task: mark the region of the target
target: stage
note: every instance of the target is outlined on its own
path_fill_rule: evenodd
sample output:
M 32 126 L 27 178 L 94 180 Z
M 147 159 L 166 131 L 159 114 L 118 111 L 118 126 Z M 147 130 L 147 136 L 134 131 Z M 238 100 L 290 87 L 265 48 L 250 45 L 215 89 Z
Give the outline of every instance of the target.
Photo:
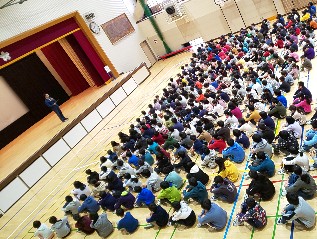
M 133 71 L 126 73 L 115 79 L 108 84 L 100 87 L 92 87 L 79 94 L 71 98 L 60 107 L 63 113 L 69 120 L 63 123 L 59 119 L 54 112 L 52 112 L 34 125 L 2 149 L 0 151 L 0 190 L 3 190 L 9 183 L 18 177 L 29 189 L 42 176 L 42 172 L 38 175 L 34 174 L 34 166 L 40 170 L 43 169 L 42 164 L 44 161 L 51 168 L 66 154 L 88 133 L 119 104 L 126 97 L 143 81 L 151 74 L 144 63 Z M 55 146 L 62 151 L 59 156 L 51 150 Z M 26 170 L 33 165 L 33 170 Z M 49 170 L 48 167 L 44 172 Z

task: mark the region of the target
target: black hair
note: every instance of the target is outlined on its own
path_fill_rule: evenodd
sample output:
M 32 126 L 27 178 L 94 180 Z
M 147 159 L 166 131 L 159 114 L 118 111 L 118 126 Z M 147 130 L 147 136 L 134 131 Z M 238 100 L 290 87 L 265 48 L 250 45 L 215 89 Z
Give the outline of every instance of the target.
M 302 175 L 302 169 L 299 165 L 295 164 L 293 167 L 293 173 L 297 175 Z
M 117 216 L 121 216 L 121 218 L 124 214 L 124 210 L 120 207 L 121 208 L 116 209 L 116 214 Z
M 297 205 L 299 204 L 299 200 L 298 195 L 297 193 L 289 192 L 287 192 L 286 197 L 288 202 L 293 205 Z
M 253 199 L 255 198 L 250 197 L 248 198 L 247 198 L 245 202 L 246 202 L 246 205 L 250 208 L 251 208 L 255 207 L 256 203 L 257 202 Z
M 163 189 L 166 189 L 170 187 L 170 186 L 169 182 L 165 181 L 163 181 L 160 183 L 160 187 Z
M 83 201 L 85 201 L 87 197 L 87 195 L 85 194 L 81 194 L 80 196 L 80 200 Z
M 194 187 L 198 185 L 197 179 L 194 177 L 192 177 L 188 179 L 188 181 L 189 185 Z
M 54 224 L 58 221 L 56 217 L 55 216 L 51 216 L 49 219 L 49 223 Z
M 225 181 L 224 180 L 221 176 L 217 175 L 216 177 L 215 175 L 214 182 L 214 183 L 219 184 L 217 183 L 221 184 Z
M 134 186 L 134 190 L 136 193 L 140 193 L 142 190 L 142 188 L 140 186 L 136 186 L 135 188 Z
M 39 228 L 41 226 L 41 222 L 37 220 L 33 222 L 33 227 L 35 228 Z
M 205 210 L 208 210 L 208 212 L 211 208 L 211 201 L 207 198 L 201 203 L 201 207 Z
M 181 210 L 180 209 L 181 207 L 180 202 L 176 201 L 177 202 L 173 202 L 171 206 L 172 206 L 175 211 Z
M 143 177 L 148 178 L 151 176 L 151 171 L 150 173 L 149 169 L 144 169 L 141 174 Z

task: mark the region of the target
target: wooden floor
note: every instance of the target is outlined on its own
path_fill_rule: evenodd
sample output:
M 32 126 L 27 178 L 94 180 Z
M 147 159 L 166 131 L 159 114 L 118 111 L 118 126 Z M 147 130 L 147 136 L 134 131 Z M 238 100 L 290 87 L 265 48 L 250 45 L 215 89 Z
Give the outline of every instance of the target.
M 184 53 L 167 60 L 158 62 L 151 70 L 152 75 L 126 99 L 83 140 L 25 195 L 0 219 L 0 238 L 32 238 L 34 230 L 31 223 L 35 220 L 40 220 L 48 225 L 48 218 L 53 215 L 60 217 L 64 216 L 61 208 L 64 202 L 64 198 L 72 189 L 72 183 L 76 180 L 86 181 L 85 170 L 89 168 L 99 171 L 99 157 L 108 150 L 110 141 L 117 138 L 117 133 L 122 130 L 126 133 L 130 122 L 140 115 L 140 111 L 146 108 L 156 94 L 161 94 L 161 89 L 165 87 L 169 78 L 176 75 L 179 71 L 179 66 L 189 59 L 191 53 Z M 316 238 L 316 228 L 310 231 L 300 231 L 295 228 L 293 237 L 291 237 L 291 226 L 276 225 L 276 219 L 287 200 L 282 197 L 280 191 L 286 176 L 276 175 L 273 178 L 277 192 L 272 200 L 268 202 L 260 202 L 268 216 L 268 225 L 262 230 L 254 230 L 245 226 L 233 227 L 230 221 L 239 209 L 245 190 L 249 181 L 241 177 L 236 184 L 239 192 L 239 200 L 233 204 L 219 203 L 228 213 L 229 222 L 224 230 L 217 232 L 210 232 L 206 229 L 194 227 L 187 229 L 172 227 L 168 227 L 161 230 L 155 229 L 144 230 L 145 220 L 150 211 L 145 208 L 136 208 L 131 211 L 132 215 L 139 219 L 140 227 L 133 235 L 123 235 L 116 229 L 109 238 L 139 238 L 143 239 L 196 238 L 227 238 L 232 239 L 238 237 L 242 239 L 249 238 L 260 239 L 273 238 L 282 239 L 286 238 Z M 310 72 L 310 81 L 305 73 L 300 77 L 308 83 L 310 90 L 317 85 L 312 79 L 312 75 L 317 76 L 316 72 Z M 90 236 L 83 235 L 74 230 L 68 238 L 99 238 L 96 233 Z M 115 214 L 107 212 L 109 219 L 115 225 L 119 218 Z M 199 205 L 192 203 L 190 205 L 196 213 L 200 213 L 201 209 Z M 241 174 L 245 171 L 247 162 L 243 162 L 239 167 Z M 282 159 L 274 156 L 277 170 Z M 212 178 L 216 170 L 204 169 Z M 308 201 L 316 209 L 317 203 L 315 199 Z M 200 159 L 194 157 L 197 163 L 200 164 Z M 317 93 L 313 92 L 315 102 Z M 75 222 L 70 218 L 71 226 Z M 170 207 L 166 207 L 167 211 L 171 211 Z M 282 122 L 278 123 L 279 130 Z M 311 175 L 317 175 L 316 171 Z M 289 93 L 288 98 L 291 98 Z

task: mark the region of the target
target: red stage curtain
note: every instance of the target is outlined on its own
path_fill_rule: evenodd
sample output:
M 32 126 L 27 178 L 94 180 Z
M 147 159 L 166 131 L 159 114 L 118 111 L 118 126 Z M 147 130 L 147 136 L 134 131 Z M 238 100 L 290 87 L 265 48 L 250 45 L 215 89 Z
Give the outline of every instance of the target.
M 74 36 L 77 41 L 91 62 L 94 67 L 97 71 L 104 82 L 106 82 L 111 78 L 109 74 L 104 70 L 104 63 L 103 63 L 93 47 L 92 46 L 82 31 L 78 31 L 72 34 L 74 35 Z M 95 83 L 98 85 L 101 85 L 99 84 Z
M 74 51 L 79 58 L 82 63 L 85 67 L 95 84 L 95 85 L 100 86 L 104 84 L 105 83 L 92 63 L 77 41 L 73 35 L 70 35 L 66 37 L 66 38 L 68 42 L 71 46 Z
M 44 54 L 48 60 L 62 79 L 72 93 L 72 95 L 76 95 L 80 93 L 89 87 L 89 85 L 71 60 L 58 42 L 55 42 L 41 49 Z
M 11 57 L 11 61 L 37 48 L 45 44 L 74 30 L 79 28 L 79 27 L 74 18 L 71 18 L 52 26 L 32 35 L 5 47 L 1 48 L 1 51 L 9 52 Z M 9 63 L 4 61 L 0 58 L 0 66 Z

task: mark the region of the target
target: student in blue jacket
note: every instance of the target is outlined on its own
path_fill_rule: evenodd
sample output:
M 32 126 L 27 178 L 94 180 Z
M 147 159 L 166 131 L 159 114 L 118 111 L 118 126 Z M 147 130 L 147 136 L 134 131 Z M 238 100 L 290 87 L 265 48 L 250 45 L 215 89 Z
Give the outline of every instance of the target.
M 139 223 L 137 219 L 132 216 L 130 212 L 128 212 L 124 213 L 124 210 L 122 208 L 118 208 L 116 211 L 116 215 L 122 218 L 118 221 L 117 226 L 118 230 L 119 230 L 124 234 L 128 234 L 132 233 L 136 231 L 139 225 Z
M 141 188 L 140 186 L 136 186 L 134 189 L 135 192 L 139 194 L 137 196 L 136 198 L 135 205 L 133 206 L 138 207 L 142 206 L 142 204 L 148 205 L 154 202 L 155 198 L 154 194 L 148 189 L 146 188 Z
M 249 169 L 255 171 L 256 171 L 268 176 L 268 177 L 272 177 L 274 175 L 275 171 L 275 167 L 274 163 L 269 157 L 269 156 L 262 151 L 258 152 L 257 151 L 256 158 L 253 162 L 252 165 L 249 165 Z
M 85 194 L 81 194 L 83 195 L 80 195 L 80 201 L 83 201 L 82 205 L 78 208 L 78 212 L 80 213 L 86 211 L 87 211 L 92 214 L 96 214 L 99 210 L 100 209 L 100 205 L 98 203 L 92 196 L 88 196 L 88 198 Z
M 312 121 L 311 126 L 312 124 L 312 129 L 308 130 L 306 133 L 306 140 L 303 141 L 303 146 L 302 146 L 305 151 L 307 151 L 312 148 L 312 147 L 317 148 L 317 121 Z
M 222 151 L 223 157 L 224 158 L 228 158 L 232 161 L 236 163 L 242 163 L 245 157 L 245 152 L 243 148 L 239 145 L 240 144 L 236 142 L 232 139 L 228 139 L 230 140 L 227 140 L 227 145 L 230 147 L 228 147 Z
M 186 188 L 186 190 L 183 190 L 183 192 L 184 200 L 188 200 L 190 198 L 200 203 L 202 203 L 204 199 L 208 198 L 208 193 L 205 186 L 199 181 L 197 181 L 195 177 L 192 177 L 188 179 L 189 184 Z

